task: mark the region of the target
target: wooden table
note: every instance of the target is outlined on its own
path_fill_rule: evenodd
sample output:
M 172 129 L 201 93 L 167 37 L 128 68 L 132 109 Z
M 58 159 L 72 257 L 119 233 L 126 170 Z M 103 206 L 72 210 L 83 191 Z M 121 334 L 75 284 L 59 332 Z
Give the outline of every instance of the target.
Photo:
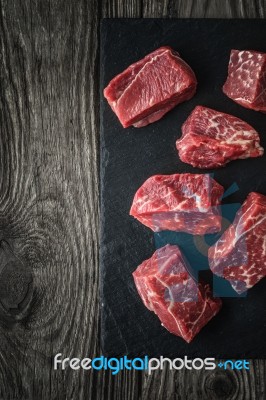
M 194 399 L 265 399 L 265 361 L 252 361 L 250 371 L 157 371 L 150 376 L 140 372 L 125 372 L 113 377 L 109 372 L 53 371 L 53 355 L 61 352 L 64 356 L 79 357 L 99 355 L 98 250 L 99 212 L 99 181 L 98 176 L 99 152 L 99 20 L 106 17 L 266 17 L 265 0 L 224 1 L 218 0 L 155 1 L 143 0 L 52 0 L 1 0 L 0 27 L 1 54 L 0 59 L 0 233 L 0 399 L 58 399 L 114 399 L 118 400 L 145 399 L 149 400 Z

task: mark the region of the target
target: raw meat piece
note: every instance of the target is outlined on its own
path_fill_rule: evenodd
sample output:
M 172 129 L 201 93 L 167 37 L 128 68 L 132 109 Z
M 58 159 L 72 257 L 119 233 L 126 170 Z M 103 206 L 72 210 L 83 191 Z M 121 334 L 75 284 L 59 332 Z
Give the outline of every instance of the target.
M 252 287 L 266 275 L 266 196 L 258 193 L 252 192 L 248 196 L 241 208 L 237 213 L 233 224 L 229 227 L 218 241 L 209 250 L 209 262 L 211 270 L 216 274 L 228 280 L 237 293 L 241 293 Z
M 150 259 L 143 262 L 133 273 L 133 277 L 140 296 L 145 306 L 157 315 L 165 328 L 172 333 L 181 337 L 189 343 L 208 322 L 211 319 L 217 314 L 220 309 L 222 304 L 220 299 L 212 297 L 209 285 L 201 282 L 198 284 L 191 273 L 190 267 L 181 252 L 178 246 L 174 245 L 168 245 L 157 250 Z
M 182 126 L 182 137 L 176 143 L 177 150 L 179 151 L 179 156 L 182 161 L 198 168 L 215 168 L 220 167 L 232 160 L 253 157 L 257 157 L 263 155 L 264 151 L 260 144 L 260 139 L 258 134 L 250 125 L 238 118 L 203 106 L 197 106 Z
M 181 59 L 178 53 L 167 46 L 168 47 L 162 47 L 149 54 L 141 60 L 131 65 L 123 72 L 111 80 L 107 87 L 104 90 L 104 94 L 109 104 L 119 119 L 124 128 L 132 125 L 136 127 L 142 127 L 158 120 L 166 113 L 176 106 L 176 105 L 189 99 L 195 94 L 197 81 L 194 73 L 187 63 Z
M 130 212 L 131 215 L 156 232 L 164 230 L 182 231 L 196 235 L 219 232 L 221 227 L 220 201 L 223 194 L 223 187 L 219 184 L 207 174 L 194 174 L 186 173 L 184 174 L 162 175 L 156 175 L 149 178 L 136 192 Z
M 228 70 L 228 76 L 223 88 L 223 92 L 234 101 L 245 107 L 259 111 L 266 112 L 266 53 L 244 50 L 241 51 L 237 50 L 231 50 L 231 52 Z

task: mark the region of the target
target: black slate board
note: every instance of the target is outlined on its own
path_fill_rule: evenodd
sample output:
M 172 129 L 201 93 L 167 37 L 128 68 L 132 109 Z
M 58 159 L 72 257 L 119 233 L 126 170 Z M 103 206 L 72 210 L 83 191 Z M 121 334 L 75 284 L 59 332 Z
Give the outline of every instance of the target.
M 181 172 L 203 172 L 180 162 L 175 147 L 175 141 L 181 134 L 181 125 L 195 106 L 200 104 L 235 115 L 245 120 L 261 133 L 261 144 L 266 148 L 266 115 L 246 109 L 234 103 L 222 93 L 221 88 L 226 78 L 229 56 L 231 48 L 260 50 L 266 52 L 266 20 L 238 20 L 194 19 L 184 20 L 147 19 L 143 20 L 127 19 L 102 20 L 101 33 L 101 246 L 100 250 L 101 266 L 101 342 L 104 355 L 111 356 L 131 355 L 168 356 L 172 357 L 188 355 L 202 357 L 209 356 L 225 358 L 266 358 L 266 318 L 265 309 L 266 279 L 257 284 L 245 297 L 230 297 L 231 292 L 225 292 L 222 310 L 198 335 L 190 345 L 186 344 L 182 339 L 168 333 L 160 324 L 158 318 L 144 307 L 137 293 L 131 274 L 142 261 L 150 257 L 157 247 L 167 242 L 180 244 L 188 258 L 200 261 L 194 268 L 206 270 L 199 273 L 212 283 L 212 275 L 206 268 L 206 260 L 195 249 L 195 240 L 189 235 L 176 235 L 168 232 L 157 235 L 128 215 L 134 194 L 141 184 L 151 175 Z M 129 128 L 124 130 L 102 95 L 102 90 L 114 76 L 122 71 L 130 64 L 162 45 L 169 45 L 176 49 L 195 71 L 199 83 L 197 93 L 193 99 L 178 106 L 158 122 L 141 129 Z M 230 191 L 224 199 L 224 209 L 228 219 L 232 219 L 237 209 L 251 190 L 266 194 L 265 156 L 256 159 L 240 160 L 231 163 L 225 168 L 213 171 L 215 179 Z M 204 247 L 203 240 L 197 247 Z M 218 239 L 210 236 L 209 241 Z

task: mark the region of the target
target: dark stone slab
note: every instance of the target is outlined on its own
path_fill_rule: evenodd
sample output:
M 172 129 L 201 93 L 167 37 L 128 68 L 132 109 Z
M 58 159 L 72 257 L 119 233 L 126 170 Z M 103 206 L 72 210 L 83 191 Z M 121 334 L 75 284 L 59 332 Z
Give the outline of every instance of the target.
M 197 93 L 193 99 L 178 106 L 158 122 L 141 129 L 123 128 L 105 100 L 101 98 L 101 302 L 101 331 L 102 347 L 105 355 L 134 355 L 197 356 L 202 357 L 209 356 L 229 358 L 264 358 L 266 354 L 265 334 L 266 330 L 265 300 L 266 280 L 260 282 L 244 297 L 232 297 L 226 290 L 222 310 L 199 334 L 191 344 L 186 344 L 183 340 L 168 333 L 160 324 L 158 318 L 144 307 L 137 293 L 131 274 L 142 261 L 150 257 L 157 247 L 167 242 L 179 244 L 187 256 L 203 263 L 192 266 L 212 282 L 212 276 L 200 251 L 198 259 L 194 239 L 188 236 L 165 233 L 156 236 L 148 229 L 129 216 L 129 211 L 135 192 L 148 177 L 155 174 L 168 174 L 180 172 L 203 172 L 181 162 L 175 148 L 175 141 L 181 134 L 181 125 L 195 106 L 200 104 L 235 115 L 250 123 L 261 135 L 261 143 L 266 148 L 266 115 L 240 107 L 223 94 L 221 88 L 226 78 L 229 56 L 231 48 L 260 50 L 266 52 L 266 20 L 119 20 L 103 20 L 101 32 L 101 91 L 115 75 L 122 71 L 130 64 L 162 45 L 169 45 L 176 49 L 195 71 L 199 83 Z M 265 156 L 260 158 L 236 161 L 221 169 L 213 171 L 215 179 L 228 190 L 234 183 L 239 187 L 224 199 L 226 219 L 233 219 L 236 210 L 251 190 L 266 194 Z M 218 239 L 210 236 L 209 241 Z M 214 287 L 218 288 L 215 280 Z

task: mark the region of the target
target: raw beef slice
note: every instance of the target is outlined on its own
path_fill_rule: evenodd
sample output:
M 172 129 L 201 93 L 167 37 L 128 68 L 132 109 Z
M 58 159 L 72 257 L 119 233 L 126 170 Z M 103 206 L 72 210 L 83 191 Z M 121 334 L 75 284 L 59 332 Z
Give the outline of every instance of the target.
M 248 108 L 258 111 L 266 112 L 266 53 L 245 50 L 241 51 L 237 50 L 232 50 L 231 52 L 228 70 L 228 76 L 223 88 L 223 92 L 230 98 L 241 105 Z
M 207 174 L 194 174 L 187 173 L 183 174 L 163 175 L 156 175 L 149 178 L 136 192 L 130 212 L 131 215 L 156 232 L 163 230 L 182 231 L 192 234 L 198 235 L 219 232 L 221 228 L 220 202 L 223 194 L 223 187 L 219 184 Z
M 181 337 L 189 343 L 210 320 L 217 314 L 221 307 L 221 299 L 212 297 L 209 285 L 201 282 L 197 283 L 190 271 L 191 269 L 184 258 L 178 246 L 174 245 L 167 245 L 157 250 L 150 259 L 143 262 L 133 273 L 133 277 L 140 296 L 145 306 L 157 315 L 165 328 L 172 333 Z
M 104 94 L 109 104 L 119 119 L 124 128 L 132 125 L 136 127 L 142 127 L 158 120 L 166 113 L 180 103 L 191 98 L 195 94 L 197 82 L 195 75 L 190 67 L 185 61 L 181 59 L 178 53 L 169 47 L 162 47 L 149 54 L 141 60 L 131 65 L 123 72 L 111 80 L 107 87 L 104 90 Z
M 260 140 L 259 135 L 250 125 L 238 118 L 203 106 L 197 106 L 182 126 L 182 137 L 176 143 L 177 150 L 179 151 L 179 156 L 182 161 L 198 168 L 215 168 L 223 166 L 232 160 L 253 157 L 257 157 L 263 155 L 264 151 L 260 144 Z
M 241 208 L 237 213 L 233 224 L 225 232 L 215 245 L 209 248 L 209 261 L 210 267 L 213 273 L 228 280 L 236 292 L 241 293 L 252 287 L 266 275 L 266 196 L 258 193 L 252 192 L 248 196 Z

